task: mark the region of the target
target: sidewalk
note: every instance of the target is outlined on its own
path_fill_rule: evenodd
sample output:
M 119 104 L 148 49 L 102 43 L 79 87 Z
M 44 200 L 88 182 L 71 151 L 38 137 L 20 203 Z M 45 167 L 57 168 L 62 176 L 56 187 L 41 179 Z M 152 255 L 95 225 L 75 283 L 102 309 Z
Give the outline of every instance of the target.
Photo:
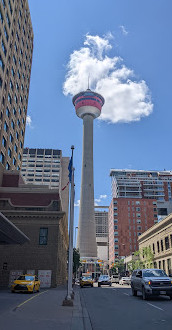
M 18 305 L 11 307 L 11 309 L 0 315 L 0 330 L 7 330 L 11 329 L 16 330 L 31 330 L 29 329 L 36 330 L 91 330 L 89 318 L 87 313 L 79 286 L 74 286 L 74 290 L 75 294 L 73 302 L 75 303 L 73 307 L 66 306 L 62 306 L 62 303 L 65 298 L 67 291 L 66 286 L 62 286 L 57 288 L 45 290 L 42 289 L 39 294 L 29 295 L 25 295 L 25 301 Z M 13 293 L 13 298 L 15 297 Z

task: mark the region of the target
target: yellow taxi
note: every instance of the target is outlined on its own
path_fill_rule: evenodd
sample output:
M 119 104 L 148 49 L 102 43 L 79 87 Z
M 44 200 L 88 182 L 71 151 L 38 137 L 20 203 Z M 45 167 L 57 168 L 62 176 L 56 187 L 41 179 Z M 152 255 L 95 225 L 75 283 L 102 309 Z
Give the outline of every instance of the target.
M 15 280 L 14 281 L 11 286 L 11 292 L 31 292 L 29 293 L 39 292 L 40 288 L 40 282 L 37 277 L 38 276 L 26 274 L 25 275 L 21 275 Z
M 80 287 L 83 288 L 85 286 L 89 286 L 93 287 L 93 280 L 91 275 L 83 275 L 80 281 Z

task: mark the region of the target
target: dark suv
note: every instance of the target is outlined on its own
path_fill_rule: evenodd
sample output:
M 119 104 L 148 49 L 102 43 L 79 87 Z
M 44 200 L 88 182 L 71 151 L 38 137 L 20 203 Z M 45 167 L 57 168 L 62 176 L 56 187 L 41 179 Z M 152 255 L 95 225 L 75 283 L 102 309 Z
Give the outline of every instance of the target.
M 171 300 L 172 298 L 172 282 L 171 280 L 163 270 L 159 269 L 138 269 L 134 271 L 133 272 L 131 279 L 131 283 L 132 295 L 135 296 L 137 295 L 137 292 L 141 292 L 144 300 L 145 300 L 150 296 L 162 295 L 166 295 L 170 297 Z

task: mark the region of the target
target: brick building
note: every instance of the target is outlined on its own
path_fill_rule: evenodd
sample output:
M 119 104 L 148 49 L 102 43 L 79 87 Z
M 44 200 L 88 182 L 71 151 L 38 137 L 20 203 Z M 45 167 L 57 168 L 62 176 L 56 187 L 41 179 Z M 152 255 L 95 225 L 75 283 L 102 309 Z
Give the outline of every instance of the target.
M 62 210 L 61 203 L 58 191 L 55 189 L 52 190 L 43 186 L 26 185 L 23 180 L 18 171 L 8 171 L 4 170 L 0 177 L 0 208 L 2 213 L 31 240 L 22 246 L 14 245 L 5 246 L 0 246 L 0 286 L 8 286 L 11 275 L 23 273 L 28 271 L 37 274 L 41 279 L 45 287 L 46 285 L 44 276 L 48 274 L 50 281 L 46 284 L 54 287 L 58 285 L 66 282 L 67 270 L 68 229 L 66 214 Z M 5 270 L 3 267 L 5 264 Z
M 138 245 L 137 238 L 145 231 L 152 226 L 158 221 L 157 216 L 157 204 L 156 200 L 152 199 L 143 199 L 121 198 L 113 198 L 109 208 L 109 266 L 113 262 L 120 257 L 124 257 L 131 254 L 134 251 L 138 250 Z

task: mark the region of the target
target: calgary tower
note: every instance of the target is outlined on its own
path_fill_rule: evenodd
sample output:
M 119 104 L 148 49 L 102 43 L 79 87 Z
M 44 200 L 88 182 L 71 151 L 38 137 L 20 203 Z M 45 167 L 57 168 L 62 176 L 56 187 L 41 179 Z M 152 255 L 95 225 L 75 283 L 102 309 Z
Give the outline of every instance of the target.
M 74 104 L 77 116 L 83 120 L 83 144 L 82 167 L 81 192 L 80 195 L 80 207 L 79 218 L 78 231 L 77 246 L 79 249 L 80 255 L 83 259 L 83 257 L 97 257 L 96 230 L 95 224 L 94 205 L 94 192 L 93 169 L 93 120 L 99 116 L 100 116 L 102 107 L 104 104 L 104 98 L 99 94 L 87 89 L 88 90 L 79 93 L 73 97 L 73 104 Z

